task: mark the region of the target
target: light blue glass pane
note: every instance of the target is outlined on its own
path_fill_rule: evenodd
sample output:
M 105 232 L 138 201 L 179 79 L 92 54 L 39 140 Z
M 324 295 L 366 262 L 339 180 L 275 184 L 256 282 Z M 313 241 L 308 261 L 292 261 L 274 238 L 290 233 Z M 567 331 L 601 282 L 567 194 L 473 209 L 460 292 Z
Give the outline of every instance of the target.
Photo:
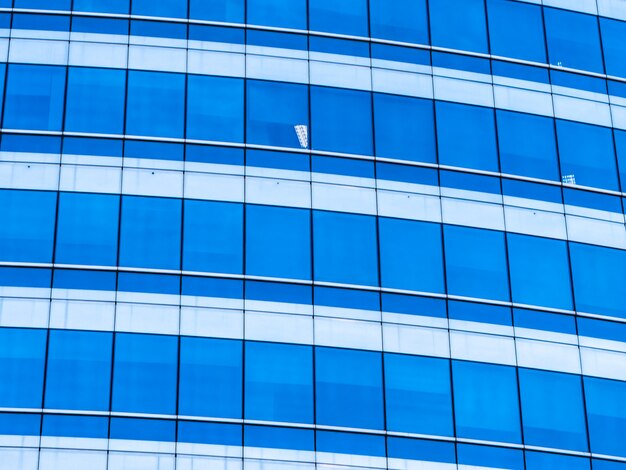
M 55 409 L 91 410 L 109 411 L 112 351 L 112 337 L 110 333 L 58 330 L 51 330 L 48 354 L 46 384 L 45 407 Z
M 445 254 L 448 289 L 449 294 L 497 300 L 509 300 L 509 289 L 504 236 L 502 232 L 456 226 L 444 226 Z
M 368 36 L 368 7 L 367 0 L 309 0 L 309 30 L 321 31 L 360 36 Z
M 439 164 L 493 171 L 498 171 L 498 157 L 496 145 L 495 128 L 493 109 L 445 102 L 437 102 L 436 106 L 438 146 L 439 150 Z
M 553 118 L 501 110 L 497 110 L 498 141 L 500 153 L 501 172 L 505 173 L 559 181 L 559 170 L 557 156 L 554 122 Z
M 444 293 L 443 260 L 441 233 L 441 226 L 437 224 L 397 219 L 379 218 L 381 277 L 382 287 L 428 292 Z
M 512 301 L 518 303 L 564 309 L 572 309 L 572 295 L 570 283 L 570 275 L 568 255 L 566 242 L 530 236 L 507 234 L 512 294 Z
M 181 341 L 179 404 L 179 413 L 183 415 L 228 418 L 242 418 L 242 343 L 238 341 L 218 339 L 183 337 Z
M 521 442 L 519 410 L 516 372 L 514 367 L 489 364 L 453 361 L 453 375 L 455 416 L 456 428 L 458 437 L 517 443 Z
M 491 47 L 491 53 L 496 55 L 538 62 L 546 62 L 546 50 L 541 6 L 510 0 L 488 0 L 487 4 L 489 25 L 489 35 Z M 511 27 L 514 23 L 515 27 Z
M 374 93 L 374 121 L 376 149 L 376 155 L 380 157 L 399 159 L 431 163 L 437 163 L 434 121 L 433 101 L 401 96 Z
M 244 23 L 244 10 L 245 0 L 190 0 L 190 11 L 189 16 L 193 19 L 207 20 L 240 23 Z
M 55 260 L 60 263 L 69 264 L 116 265 L 117 260 L 117 250 L 119 207 L 119 196 L 81 193 L 60 193 Z
M 132 9 L 131 13 L 135 15 L 154 16 L 181 18 L 187 18 L 187 0 L 160 0 L 156 1 L 152 0 L 132 0 Z
M 426 0 L 369 0 L 371 36 L 377 38 L 406 42 L 422 44 L 428 44 L 429 40 L 428 29 L 428 21 Z
M 378 285 L 378 269 L 376 231 L 375 217 L 360 215 L 315 211 L 313 216 L 314 240 L 315 280 L 322 281 L 367 285 Z
M 372 131 L 371 100 L 370 93 L 359 91 L 331 88 L 316 87 L 312 86 L 311 91 L 312 141 L 314 149 L 348 153 L 369 155 L 373 154 Z
M 384 360 L 385 370 L 385 392 L 387 429 L 391 431 L 423 434 L 453 436 L 453 429 L 452 408 L 450 378 L 450 365 L 447 359 L 432 358 L 393 354 L 385 354 Z
M 243 263 L 243 205 L 232 203 L 208 201 L 184 200 L 184 218 L 183 269 L 193 271 L 216 272 L 238 274 L 242 273 Z
M 246 273 L 253 275 L 288 278 L 305 279 L 311 279 L 310 211 L 302 209 L 251 205 L 246 206 Z
M 557 120 L 557 132 L 561 165 L 561 172 L 563 176 L 573 176 L 577 185 L 593 186 L 613 190 L 618 190 L 616 163 L 611 129 L 603 127 L 569 121 Z M 593 154 L 593 158 L 588 157 Z
M 303 85 L 289 84 L 265 81 L 249 80 L 247 84 L 247 123 L 246 130 L 248 143 L 286 147 L 308 148 L 309 111 L 308 106 L 308 87 Z M 307 136 L 300 140 L 296 131 L 296 126 L 305 126 Z
M 614 455 L 626 458 L 626 442 L 623 438 L 626 432 L 626 409 L 623 405 L 626 398 L 626 382 L 587 377 L 584 380 L 585 394 L 591 451 L 598 454 Z
M 597 17 L 592 15 L 554 8 L 544 8 L 544 17 L 550 64 L 571 68 L 581 69 L 599 73 L 604 72 Z
M 183 137 L 184 126 L 185 78 L 184 74 L 178 74 L 158 72 L 130 71 L 128 78 L 127 116 L 126 129 L 126 134 L 165 137 Z
M 519 369 L 520 390 L 522 407 L 522 419 L 524 427 L 524 438 L 527 445 L 583 451 L 588 449 L 586 428 L 580 376 L 536 370 L 524 369 Z
M 380 353 L 343 349 L 323 348 L 316 348 L 315 364 L 316 378 L 316 420 L 318 424 L 359 428 L 382 429 L 384 424 L 382 380 L 382 362 Z
M 607 74 L 626 78 L 626 41 L 623 40 L 626 36 L 626 22 L 607 18 L 599 18 L 602 36 L 602 41 L 606 70 Z
M 119 264 L 123 266 L 160 268 L 163 269 L 180 269 L 181 217 L 181 200 L 176 199 L 124 196 L 122 204 L 122 219 L 121 226 Z
M 42 403 L 44 372 L 44 366 L 46 350 L 46 330 L 2 328 L 0 332 L 0 407 L 40 408 Z
M 288 1 L 282 0 L 247 0 L 247 24 L 265 25 L 288 28 L 303 29 L 307 29 L 307 4 L 306 0 L 292 0 Z
M 5 261 L 30 262 L 51 262 L 54 235 L 56 200 L 56 194 L 51 192 L 8 190 L 0 190 L 0 232 L 0 260 Z
M 176 410 L 176 399 L 178 352 L 178 338 L 173 336 L 146 335 L 140 334 L 116 334 L 115 350 L 112 407 L 113 411 L 166 414 L 174 414 Z
M 71 67 L 69 70 L 68 81 L 66 121 L 66 130 L 77 132 L 89 132 L 109 134 L 122 134 L 124 129 L 124 116 L 125 82 L 126 72 L 122 70 Z
M 283 422 L 308 423 L 313 423 L 313 359 L 312 348 L 307 346 L 249 342 L 246 344 L 245 385 L 245 410 L 247 419 Z
M 488 48 L 484 0 L 429 0 L 430 14 L 431 39 L 434 46 L 477 52 L 488 53 Z
M 30 65 L 13 65 L 9 66 L 3 127 L 13 129 L 29 129 L 55 131 L 61 130 L 62 124 L 65 87 L 65 67 Z
M 101 12 L 106 13 L 112 13 L 129 14 L 129 6 L 130 0 L 74 0 L 73 9 L 76 11 Z
M 243 80 L 235 78 L 189 75 L 188 80 L 187 123 L 187 138 L 203 140 L 218 141 L 243 142 L 243 97 L 244 93 L 243 86 Z

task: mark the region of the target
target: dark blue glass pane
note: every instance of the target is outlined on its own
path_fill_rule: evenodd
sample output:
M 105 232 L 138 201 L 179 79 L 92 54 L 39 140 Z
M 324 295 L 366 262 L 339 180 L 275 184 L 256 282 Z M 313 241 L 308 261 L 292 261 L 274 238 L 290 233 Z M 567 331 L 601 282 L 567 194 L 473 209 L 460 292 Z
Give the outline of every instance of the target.
M 602 36 L 602 41 L 606 71 L 607 74 L 626 78 L 626 43 L 623 38 L 626 37 L 626 22 L 607 18 L 599 18 Z
M 427 8 L 426 0 L 370 0 L 369 4 L 370 16 L 370 33 L 372 37 L 412 43 L 425 44 L 429 43 Z
M 367 0 L 309 0 L 309 30 L 320 31 L 360 36 L 368 36 L 368 5 Z
M 476 52 L 488 53 L 488 47 L 484 0 L 430 0 L 429 4 L 431 35 L 432 44 L 436 46 Z
M 74 0 L 73 9 L 77 11 L 99 12 L 108 13 L 116 13 L 125 14 L 129 13 L 129 6 L 130 0 Z
M 288 1 L 280 0 L 247 0 L 247 23 L 251 24 L 272 26 L 288 28 L 303 29 L 307 29 L 307 4 L 306 0 L 292 0 Z
M 193 19 L 207 20 L 227 22 L 240 23 L 244 23 L 244 10 L 245 0 L 189 0 L 189 17 Z
M 82 416 L 62 415 L 53 415 L 45 414 L 41 434 L 45 436 L 72 437 L 85 438 L 108 439 L 108 434 L 109 420 L 105 417 Z
M 584 377 L 584 384 L 585 396 L 591 451 L 598 454 L 614 455 L 626 458 L 626 443 L 623 438 L 626 428 L 626 410 L 623 405 L 626 394 L 626 382 L 617 381 L 598 378 Z
M 131 13 L 135 15 L 171 17 L 178 18 L 187 18 L 187 0 L 160 0 L 157 2 L 150 0 L 132 0 L 132 9 Z
M 526 452 L 526 470 L 590 470 L 590 464 L 589 459 L 567 455 L 551 454 L 539 452 Z

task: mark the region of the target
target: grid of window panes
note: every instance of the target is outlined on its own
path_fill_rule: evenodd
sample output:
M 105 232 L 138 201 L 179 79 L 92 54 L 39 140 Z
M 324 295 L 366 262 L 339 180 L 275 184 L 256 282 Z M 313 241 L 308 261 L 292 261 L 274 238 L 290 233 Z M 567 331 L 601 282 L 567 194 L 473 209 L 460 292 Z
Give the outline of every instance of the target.
M 356 469 L 466 468 L 626 470 L 626 71 L 626 0 L 392 0 L 0 0 L 0 469 L 55 470 Z

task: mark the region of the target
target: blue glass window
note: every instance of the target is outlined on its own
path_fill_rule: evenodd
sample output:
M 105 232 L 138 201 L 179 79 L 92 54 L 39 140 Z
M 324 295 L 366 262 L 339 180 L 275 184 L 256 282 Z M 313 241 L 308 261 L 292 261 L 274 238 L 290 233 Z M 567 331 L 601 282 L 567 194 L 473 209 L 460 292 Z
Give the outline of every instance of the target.
M 4 128 L 55 131 L 61 130 L 63 117 L 65 86 L 65 67 L 32 65 L 19 65 L 11 64 L 9 68 L 3 126 Z
M 14 0 L 15 5 L 13 6 L 16 8 L 42 9 L 53 10 L 70 10 L 71 6 L 71 0 Z
M 179 415 L 202 416 L 224 418 L 241 418 L 242 412 L 242 366 L 243 360 L 242 343 L 238 341 L 219 339 L 181 337 L 180 358 Z
M 441 226 L 437 224 L 399 219 L 379 218 L 381 281 L 383 287 L 429 292 L 444 293 L 443 264 L 443 259 L 441 235 Z
M 166 269 L 180 269 L 181 215 L 182 204 L 180 199 L 157 198 L 133 196 L 124 196 L 122 203 L 122 214 L 119 261 L 121 266 L 148 267 Z
M 501 171 L 505 173 L 547 179 L 555 181 L 559 180 L 559 170 L 557 156 L 554 122 L 553 118 L 501 110 L 496 110 Z M 533 138 L 529 138 L 532 134 Z
M 394 95 L 374 93 L 374 120 L 376 151 L 376 155 L 380 157 L 409 160 L 430 163 L 437 163 L 434 121 L 434 113 L 432 101 L 428 100 Z
M 391 431 L 424 434 L 453 436 L 452 406 L 450 379 L 450 365 L 448 360 L 444 359 L 392 354 L 385 354 L 384 358 L 385 372 L 385 393 L 387 429 Z
M 372 37 L 412 43 L 425 44 L 429 42 L 427 9 L 426 0 L 370 0 L 369 4 L 370 16 L 370 33 Z
M 589 470 L 590 466 L 589 459 L 567 455 L 552 454 L 541 452 L 534 452 L 526 451 L 526 470 Z M 596 469 L 594 464 L 594 470 Z
M 303 423 L 313 423 L 313 359 L 312 348 L 308 346 L 267 343 L 247 342 L 245 360 L 245 418 L 257 420 Z
M 315 276 L 316 280 L 351 284 L 378 285 L 378 263 L 376 233 L 376 221 L 374 217 L 361 215 L 313 211 Z
M 56 203 L 56 194 L 51 192 L 11 190 L 0 190 L 0 232 L 0 260 L 22 262 L 51 262 L 54 234 Z
M 458 437 L 518 443 L 521 441 L 518 397 L 516 373 L 515 368 L 501 365 L 452 361 L 453 375 L 455 415 L 456 428 Z
M 318 424 L 361 428 L 382 429 L 384 424 L 382 380 L 382 362 L 380 353 L 345 349 L 323 348 L 316 348 L 315 367 L 316 375 L 316 415 Z
M 40 408 L 42 404 L 45 354 L 46 354 L 46 330 L 28 329 L 0 328 L 0 407 Z
M 185 75 L 159 72 L 130 71 L 128 77 L 128 88 L 126 134 L 135 135 L 182 138 L 184 131 Z
M 622 191 L 626 191 L 626 131 L 619 130 L 615 129 L 614 134 L 615 144 L 619 170 L 619 174 L 621 185 Z
M 470 468 L 498 468 L 510 470 L 525 470 L 523 451 L 520 450 L 482 445 L 457 444 L 457 452 L 459 467 L 463 468 L 467 466 Z
M 115 265 L 117 261 L 117 248 L 119 209 L 119 196 L 81 193 L 60 193 L 59 202 L 55 260 L 60 263 L 69 264 Z
M 247 0 L 247 23 L 251 24 L 272 26 L 299 29 L 307 29 L 307 4 L 306 0 L 291 0 L 287 2 L 283 0 Z
M 135 15 L 153 16 L 157 16 L 179 18 L 187 18 L 187 0 L 160 0 L 156 2 L 152 0 L 132 0 L 132 9 L 131 13 Z
M 454 103 L 442 102 L 437 102 L 436 106 L 438 146 L 439 152 L 439 164 L 493 171 L 498 171 L 498 157 L 496 145 L 494 114 L 493 109 Z
M 187 138 L 212 141 L 243 142 L 243 80 L 235 78 L 189 75 L 188 80 L 187 113 Z
M 599 19 L 600 23 L 605 64 L 607 74 L 626 78 L 626 43 L 623 38 L 626 37 L 626 22 L 602 17 Z
M 78 11 L 98 12 L 107 13 L 112 13 L 129 14 L 129 6 L 130 0 L 73 0 L 73 10 Z
M 564 241 L 508 233 L 507 237 L 511 280 L 512 301 L 518 303 L 564 309 L 572 309 L 572 296 L 570 282 L 570 275 L 567 246 Z
M 552 8 L 544 8 L 544 16 L 550 64 L 600 73 L 604 72 L 598 25 L 596 16 L 565 10 Z
M 184 218 L 183 269 L 194 271 L 216 272 L 237 274 L 242 273 L 243 263 L 243 204 L 210 201 L 184 200 Z
M 546 62 L 545 43 L 541 6 L 510 0 L 488 0 L 487 5 L 488 10 L 489 36 L 491 47 L 491 53 L 495 55 L 539 62 Z M 516 27 L 511 27 L 512 23 Z
M 107 439 L 108 435 L 109 420 L 105 417 L 98 417 L 74 415 L 56 415 L 44 414 L 43 424 L 41 432 L 42 436 L 52 436 L 69 437 L 90 438 Z
M 551 448 L 558 448 L 582 451 L 587 451 L 587 436 L 581 382 L 580 376 L 560 373 L 519 368 L 519 375 L 522 412 L 522 420 L 524 427 L 524 438 L 526 444 Z
M 321 31 L 360 36 L 368 36 L 368 7 L 367 0 L 309 0 L 309 30 Z
M 46 384 L 45 407 L 55 409 L 71 409 L 109 411 L 112 351 L 112 334 L 108 333 L 80 331 L 58 330 L 51 330 L 48 351 Z
M 612 132 L 609 128 L 562 120 L 556 120 L 562 177 L 572 176 L 576 184 L 614 190 L 619 190 Z M 593 154 L 593 158 L 588 157 Z
M 348 153 L 368 155 L 373 155 L 371 97 L 370 93 L 361 91 L 311 86 L 311 107 L 312 139 L 313 149 Z
M 178 361 L 178 338 L 173 336 L 167 336 L 136 334 L 117 334 L 115 344 L 112 408 L 114 411 L 165 414 L 174 414 L 176 410 L 177 369 Z
M 65 127 L 67 131 L 82 132 L 89 132 L 109 134 L 121 134 L 124 130 L 124 107 L 126 72 L 122 70 L 69 67 L 68 81 L 66 121 Z
M 253 205 L 246 205 L 246 274 L 286 278 L 309 279 L 311 275 L 310 216 L 310 211 L 302 209 Z
M 505 244 L 503 232 L 499 232 L 473 228 L 445 225 L 444 230 L 446 270 L 449 294 L 497 300 L 509 300 L 509 291 Z
M 626 409 L 623 405 L 626 394 L 626 382 L 588 377 L 584 377 L 585 396 L 591 451 L 598 454 L 615 455 L 626 458 L 626 442 L 623 438 L 626 432 Z
M 434 46 L 477 52 L 488 53 L 485 9 L 483 0 L 430 0 L 429 4 L 430 10 L 431 41 Z
M 239 23 L 244 23 L 244 10 L 245 0 L 189 0 L 190 6 L 190 10 L 189 14 L 190 18 L 195 19 Z

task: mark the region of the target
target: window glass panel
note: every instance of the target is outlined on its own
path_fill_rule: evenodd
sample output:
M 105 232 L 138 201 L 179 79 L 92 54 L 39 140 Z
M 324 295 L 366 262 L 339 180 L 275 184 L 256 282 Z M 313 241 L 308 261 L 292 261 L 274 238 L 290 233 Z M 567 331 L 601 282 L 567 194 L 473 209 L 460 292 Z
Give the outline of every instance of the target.
M 599 73 L 604 73 L 597 17 L 572 11 L 552 8 L 544 8 L 544 14 L 549 60 L 552 65 L 581 69 Z
M 443 259 L 441 235 L 441 226 L 437 224 L 397 219 L 379 218 L 381 281 L 383 287 L 429 292 L 444 293 L 443 264 Z
M 71 0 L 14 0 L 14 7 L 17 8 L 39 9 L 54 10 L 71 10 Z
M 190 0 L 190 18 L 204 20 L 220 21 L 225 22 L 240 23 L 244 23 L 244 10 L 245 0 Z
M 285 422 L 308 423 L 313 423 L 313 361 L 312 348 L 307 346 L 266 343 L 246 342 L 245 385 L 245 407 L 247 419 Z
M 58 263 L 69 264 L 116 265 L 117 260 L 117 250 L 119 207 L 119 196 L 81 193 L 60 193 L 59 198 L 58 221 L 55 258 Z
M 40 408 L 42 404 L 45 356 L 46 352 L 46 330 L 28 329 L 0 328 L 0 407 Z
M 111 333 L 59 330 L 51 330 L 47 364 L 45 407 L 55 409 L 89 410 L 108 411 L 109 407 L 112 352 L 112 337 Z
M 185 75 L 159 72 L 130 71 L 128 78 L 127 118 L 126 129 L 127 134 L 136 135 L 183 138 L 184 114 Z
M 369 216 L 328 212 L 313 211 L 315 275 L 316 280 L 351 284 L 378 285 L 378 269 L 376 231 L 376 222 L 374 217 Z
M 493 109 L 446 102 L 436 102 L 437 130 L 439 157 L 440 164 L 492 171 L 498 171 L 498 158 L 496 145 L 494 115 Z
M 626 41 L 623 40 L 626 36 L 626 22 L 602 17 L 599 19 L 600 23 L 603 49 L 606 68 L 606 74 L 615 76 L 626 77 Z
M 432 358 L 394 354 L 385 354 L 385 394 L 387 429 L 391 431 L 424 434 L 453 436 L 453 429 L 450 377 L 450 365 L 447 359 Z
M 526 470 L 589 470 L 590 466 L 589 459 L 585 458 L 577 457 L 566 455 L 552 454 L 540 452 L 526 452 Z
M 427 9 L 426 0 L 369 0 L 371 35 L 372 37 L 412 43 L 425 44 L 429 44 Z
M 21 65 L 11 64 L 9 68 L 4 115 L 3 127 L 13 129 L 28 129 L 54 131 L 60 131 L 62 126 L 65 85 L 65 67 L 32 65 Z
M 444 230 L 446 269 L 448 290 L 448 294 L 508 301 L 509 293 L 508 276 L 503 232 L 490 231 L 481 229 L 445 225 Z
M 306 0 L 291 0 L 287 2 L 283 0 L 247 0 L 247 23 L 252 24 L 274 26 L 288 28 L 303 29 L 307 29 L 307 4 Z
M 371 97 L 369 92 L 311 86 L 311 110 L 313 149 L 367 155 L 373 155 L 371 103 Z
M 381 357 L 380 353 L 344 349 L 322 348 L 316 348 L 315 366 L 316 376 L 316 415 L 318 424 L 361 428 L 382 429 L 384 424 L 383 411 L 382 380 L 382 370 Z
M 489 36 L 492 54 L 526 60 L 540 62 L 546 61 L 544 32 L 541 6 L 512 0 L 488 0 L 487 5 L 488 10 Z M 510 26 L 514 24 L 514 29 Z
M 557 156 L 554 123 L 553 118 L 501 110 L 496 111 L 498 131 L 498 139 L 500 154 L 501 171 L 505 173 L 554 180 L 559 180 L 559 172 Z M 532 134 L 533 138 L 529 138 Z
M 568 255 L 566 242 L 531 236 L 519 235 L 507 233 L 512 295 L 512 301 L 518 303 L 564 309 L 573 309 L 570 282 L 570 275 Z
M 430 10 L 431 41 L 434 46 L 478 52 L 489 53 L 488 48 L 485 13 L 483 0 L 430 0 L 429 4 Z
M 433 103 L 429 100 L 393 95 L 374 93 L 374 121 L 376 149 L 376 155 L 380 157 L 409 160 L 430 163 L 437 163 L 436 151 Z
M 224 418 L 241 418 L 242 412 L 242 343 L 238 341 L 218 339 L 181 337 L 180 363 L 179 414 L 193 416 L 202 416 Z
M 243 142 L 243 79 L 195 75 L 189 74 L 188 79 L 187 118 L 187 138 L 194 139 L 216 141 Z
M 359 36 L 368 36 L 368 7 L 367 0 L 309 0 L 309 30 L 321 31 L 345 34 Z
M 495 468 L 511 470 L 524 470 L 524 455 L 521 450 L 498 447 L 492 447 L 484 445 L 461 444 L 457 444 L 457 452 L 459 468 Z
M 614 129 L 614 136 L 617 156 L 621 186 L 623 192 L 626 191 L 626 131 Z
M 73 0 L 73 10 L 78 11 L 98 12 L 107 13 L 112 13 L 129 14 L 129 4 L 130 0 Z
M 115 346 L 112 409 L 116 411 L 129 412 L 167 414 L 175 414 L 176 409 L 177 366 L 178 362 L 178 338 L 171 336 L 148 335 L 138 334 L 116 334 Z
M 572 176 L 575 184 L 598 187 L 613 190 L 618 190 L 617 174 L 612 133 L 612 129 L 569 121 L 557 120 L 557 132 L 561 165 L 561 172 L 565 181 L 566 176 Z
M 580 376 L 560 373 L 526 369 L 519 369 L 519 375 L 522 410 L 522 421 L 524 425 L 524 438 L 527 445 L 583 451 L 587 450 L 587 437 Z
M 246 274 L 286 278 L 309 279 L 311 275 L 310 216 L 310 210 L 268 206 L 246 205 Z
M 455 418 L 458 437 L 518 443 L 521 441 L 518 397 L 516 373 L 515 368 L 506 366 L 470 362 L 452 361 L 453 373 Z
M 0 232 L 0 260 L 22 262 L 51 262 L 54 235 L 56 203 L 56 194 L 51 192 L 8 190 L 0 190 Z
M 248 143 L 286 147 L 308 148 L 308 87 L 304 85 L 290 84 L 266 81 L 251 80 L 247 82 L 247 123 L 246 130 Z M 296 130 L 296 126 L 304 126 L 303 135 L 299 136 Z M 269 114 L 268 110 L 273 110 Z
M 152 0 L 132 0 L 132 14 L 136 15 L 169 17 L 180 18 L 187 18 L 187 0 L 160 0 L 156 2 Z
M 598 454 L 614 455 L 626 458 L 626 442 L 623 437 L 626 433 L 626 408 L 623 404 L 626 396 L 626 382 L 617 381 L 588 377 L 584 377 L 585 394 L 591 451 Z
M 183 269 L 193 271 L 217 272 L 238 274 L 242 273 L 243 261 L 243 204 L 210 201 L 184 200 L 184 228 Z

